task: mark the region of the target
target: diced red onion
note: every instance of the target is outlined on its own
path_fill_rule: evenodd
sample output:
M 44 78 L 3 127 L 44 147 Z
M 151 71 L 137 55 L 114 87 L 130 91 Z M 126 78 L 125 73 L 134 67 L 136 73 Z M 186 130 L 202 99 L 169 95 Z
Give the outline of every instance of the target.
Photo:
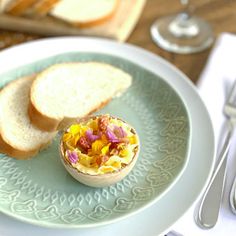
M 115 143 L 119 142 L 119 140 L 110 128 L 107 128 L 106 132 L 106 136 L 111 143 Z
M 74 151 L 70 151 L 68 150 L 66 151 L 69 159 L 71 163 L 76 163 L 78 160 L 78 154 Z
M 127 135 L 123 128 L 118 126 L 115 126 L 113 130 L 114 134 L 119 138 L 123 138 L 127 136 Z
M 93 142 L 100 138 L 100 135 L 94 135 L 92 130 L 87 130 L 86 133 L 86 137 L 88 140 L 88 141 L 92 143 Z

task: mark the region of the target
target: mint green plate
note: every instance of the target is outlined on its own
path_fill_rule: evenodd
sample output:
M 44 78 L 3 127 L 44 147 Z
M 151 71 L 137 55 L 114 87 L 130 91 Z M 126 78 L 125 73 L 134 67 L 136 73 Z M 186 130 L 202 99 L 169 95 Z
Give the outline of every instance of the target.
M 181 98 L 169 84 L 156 75 L 137 65 L 121 58 L 103 54 L 74 52 L 53 56 L 13 70 L 1 75 L 0 86 L 4 86 L 8 82 L 22 76 L 40 71 L 50 65 L 61 62 L 76 61 L 99 61 L 106 62 L 121 68 L 133 75 L 133 84 L 121 97 L 113 99 L 100 113 L 108 113 L 122 118 L 134 126 L 140 136 L 141 150 L 138 161 L 130 174 L 122 181 L 112 186 L 103 188 L 90 188 L 79 183 L 68 174 L 60 162 L 58 151 L 58 136 L 51 146 L 41 152 L 31 160 L 19 161 L 4 155 L 0 155 L 0 210 L 5 213 L 21 220 L 34 224 L 50 227 L 65 227 L 69 228 L 90 227 L 107 224 L 122 219 L 140 211 L 154 203 L 170 189 L 181 175 L 187 163 L 189 151 L 190 133 L 190 125 L 187 110 Z

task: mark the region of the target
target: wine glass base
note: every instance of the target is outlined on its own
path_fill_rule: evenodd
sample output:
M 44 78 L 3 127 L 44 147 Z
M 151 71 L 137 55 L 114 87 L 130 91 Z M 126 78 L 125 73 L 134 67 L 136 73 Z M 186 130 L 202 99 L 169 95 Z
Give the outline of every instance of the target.
M 196 53 L 204 50 L 211 46 L 214 41 L 214 36 L 211 28 L 209 24 L 203 20 L 197 17 L 193 16 L 187 19 L 178 19 L 181 17 L 183 18 L 180 13 L 179 15 L 168 16 L 161 19 L 156 20 L 151 27 L 151 35 L 153 40 L 157 45 L 166 50 L 171 52 L 183 54 Z

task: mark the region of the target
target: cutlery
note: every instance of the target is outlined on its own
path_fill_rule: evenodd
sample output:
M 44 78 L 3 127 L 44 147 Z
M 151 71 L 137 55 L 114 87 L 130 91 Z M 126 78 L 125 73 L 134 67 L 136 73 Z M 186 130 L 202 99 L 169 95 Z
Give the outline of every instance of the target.
M 227 134 L 225 138 L 224 144 L 221 150 L 218 163 L 214 171 L 211 179 L 204 193 L 197 212 L 196 218 L 196 222 L 200 227 L 205 228 L 210 228 L 214 227 L 217 221 L 223 192 L 227 160 L 227 156 L 231 141 L 231 139 L 234 127 L 234 121 L 236 118 L 236 80 L 233 85 L 232 89 L 224 106 L 223 111 L 226 118 L 226 124 Z
M 175 231 L 171 231 L 169 232 L 164 236 L 183 236 L 183 235 Z
M 231 210 L 235 215 L 236 213 L 236 198 L 235 200 L 236 195 L 235 197 L 236 191 L 235 193 L 236 189 L 236 175 L 235 178 L 234 178 L 232 186 L 230 191 L 229 202 Z

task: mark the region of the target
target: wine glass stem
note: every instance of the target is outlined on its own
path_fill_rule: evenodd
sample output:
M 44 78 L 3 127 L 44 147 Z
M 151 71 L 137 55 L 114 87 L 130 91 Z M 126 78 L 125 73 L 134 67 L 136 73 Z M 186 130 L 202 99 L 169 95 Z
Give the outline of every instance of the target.
M 190 18 L 191 17 L 191 13 L 190 8 L 189 0 L 180 0 L 181 4 L 184 6 L 184 10 L 182 10 L 182 14 L 183 12 L 186 16 L 186 17 Z
M 179 2 L 182 7 L 182 11 L 179 13 L 173 15 L 169 15 L 155 21 L 151 28 L 151 35 L 153 40 L 156 44 L 162 48 L 171 52 L 186 54 L 190 53 L 199 52 L 207 48 L 212 44 L 214 40 L 214 36 L 211 28 L 209 24 L 200 18 L 194 15 L 192 6 L 189 5 L 190 0 L 179 0 Z
M 185 8 L 181 13 L 177 14 L 176 18 L 171 22 L 169 26 L 169 30 L 171 34 L 178 38 L 191 38 L 197 36 L 199 32 L 199 27 L 194 20 L 194 19 L 190 13 L 189 6 L 189 1 L 187 0 L 180 0 L 182 5 L 185 5 Z

